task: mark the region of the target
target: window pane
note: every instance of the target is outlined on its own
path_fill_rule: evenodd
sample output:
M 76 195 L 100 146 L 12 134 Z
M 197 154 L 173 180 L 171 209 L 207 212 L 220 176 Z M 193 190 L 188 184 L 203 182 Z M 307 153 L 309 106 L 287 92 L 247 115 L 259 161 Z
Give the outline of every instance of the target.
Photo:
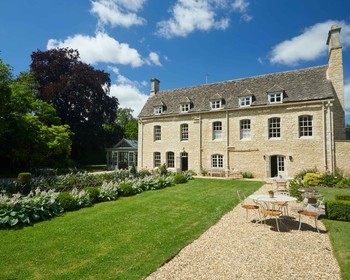
M 221 122 L 214 122 L 213 125 L 213 140 L 220 139 L 221 139 L 222 135 L 222 126 Z
M 181 127 L 181 141 L 185 141 L 188 140 L 188 124 L 182 124 Z
M 270 119 L 269 120 L 269 138 L 277 138 L 281 137 L 280 128 L 280 118 L 272 118 Z
M 161 139 L 161 126 L 154 126 L 154 141 L 160 141 Z
M 167 155 L 167 165 L 169 168 L 173 168 L 175 167 L 174 162 L 174 153 L 172 152 L 168 152 Z
M 299 135 L 300 137 L 305 136 L 311 136 L 313 135 L 312 126 L 312 116 L 308 116 L 308 115 L 306 116 L 300 116 L 299 119 Z
M 154 157 L 155 167 L 160 166 L 161 162 L 160 153 L 156 152 L 154 155 Z
M 240 124 L 241 134 L 241 139 L 250 139 L 251 137 L 251 131 L 250 120 L 241 120 Z
M 212 155 L 212 167 L 215 168 L 222 168 L 223 166 L 223 156 L 221 155 Z

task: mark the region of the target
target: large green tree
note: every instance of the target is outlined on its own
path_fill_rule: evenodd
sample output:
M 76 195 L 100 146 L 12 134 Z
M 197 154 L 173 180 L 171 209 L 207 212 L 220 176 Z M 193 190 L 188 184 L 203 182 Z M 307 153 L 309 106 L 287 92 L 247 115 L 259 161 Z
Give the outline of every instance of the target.
M 116 121 L 117 125 L 119 125 L 123 132 L 123 135 L 128 139 L 137 140 L 138 138 L 138 122 L 136 118 L 134 118 L 132 114 L 134 110 L 130 108 L 118 108 L 117 112 Z
M 103 71 L 96 69 L 80 60 L 78 51 L 67 48 L 59 48 L 46 51 L 39 51 L 31 53 L 32 61 L 30 66 L 31 70 L 39 84 L 38 98 L 53 105 L 57 112 L 63 123 L 69 125 L 74 133 L 72 151 L 72 157 L 79 163 L 95 163 L 105 161 L 105 147 L 110 145 L 118 139 L 117 131 L 114 125 L 116 113 L 118 106 L 118 100 L 114 97 L 109 96 L 111 84 L 109 74 Z
M 56 114 L 55 109 L 50 105 L 36 98 L 37 90 L 37 84 L 33 76 L 29 73 L 21 73 L 19 77 L 14 79 L 12 75 L 12 70 L 10 66 L 4 64 L 0 59 L 0 93 L 1 97 L 0 116 L 0 165 L 3 167 L 17 169 L 28 170 L 32 167 L 43 165 L 57 164 L 68 159 L 71 149 L 71 133 L 68 126 L 60 124 L 60 119 Z

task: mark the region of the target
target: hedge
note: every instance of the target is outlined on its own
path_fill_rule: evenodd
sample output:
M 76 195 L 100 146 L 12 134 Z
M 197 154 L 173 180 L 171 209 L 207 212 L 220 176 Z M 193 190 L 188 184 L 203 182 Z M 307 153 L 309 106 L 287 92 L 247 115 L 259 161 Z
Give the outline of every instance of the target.
M 326 203 L 326 212 L 327 218 L 333 220 L 346 221 L 350 221 L 350 201 L 348 200 L 331 200 Z

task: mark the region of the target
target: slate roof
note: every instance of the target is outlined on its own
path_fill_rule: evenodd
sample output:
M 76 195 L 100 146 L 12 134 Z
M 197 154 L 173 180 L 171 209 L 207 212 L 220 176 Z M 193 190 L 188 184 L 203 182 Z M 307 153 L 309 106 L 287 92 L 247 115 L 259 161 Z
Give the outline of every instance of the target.
M 137 149 L 138 147 L 138 141 L 136 140 L 132 140 L 124 138 L 121 140 L 115 145 L 110 149 Z
M 210 101 L 215 97 L 220 97 L 224 99 L 225 109 L 232 109 L 239 108 L 239 98 L 244 92 L 254 96 L 254 100 L 251 107 L 264 105 L 268 105 L 268 92 L 275 91 L 284 90 L 284 95 L 283 103 L 294 102 L 298 102 L 333 98 L 333 90 L 331 82 L 326 77 L 327 65 L 276 73 L 221 82 L 177 89 L 160 91 L 149 98 L 140 113 L 139 118 L 154 116 L 153 107 L 163 102 L 165 109 L 161 115 L 172 115 L 180 113 L 179 109 L 180 103 L 187 99 L 191 100 L 191 107 L 190 112 L 201 112 L 210 111 Z

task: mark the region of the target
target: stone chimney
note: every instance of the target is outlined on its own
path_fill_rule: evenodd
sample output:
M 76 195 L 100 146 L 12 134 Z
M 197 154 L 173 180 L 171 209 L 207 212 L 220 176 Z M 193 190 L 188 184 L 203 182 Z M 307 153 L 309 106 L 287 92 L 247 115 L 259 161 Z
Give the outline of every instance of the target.
M 336 140 L 345 140 L 345 115 L 344 92 L 344 80 L 343 73 L 342 50 L 340 38 L 340 34 L 341 28 L 337 25 L 332 25 L 330 30 L 328 34 L 327 43 L 328 47 L 328 64 L 327 77 L 332 83 L 334 90 L 335 94 L 334 99 L 334 132 Z
M 160 81 L 158 79 L 154 78 L 153 78 L 150 80 L 151 82 L 150 96 L 153 96 L 159 92 L 159 85 Z

